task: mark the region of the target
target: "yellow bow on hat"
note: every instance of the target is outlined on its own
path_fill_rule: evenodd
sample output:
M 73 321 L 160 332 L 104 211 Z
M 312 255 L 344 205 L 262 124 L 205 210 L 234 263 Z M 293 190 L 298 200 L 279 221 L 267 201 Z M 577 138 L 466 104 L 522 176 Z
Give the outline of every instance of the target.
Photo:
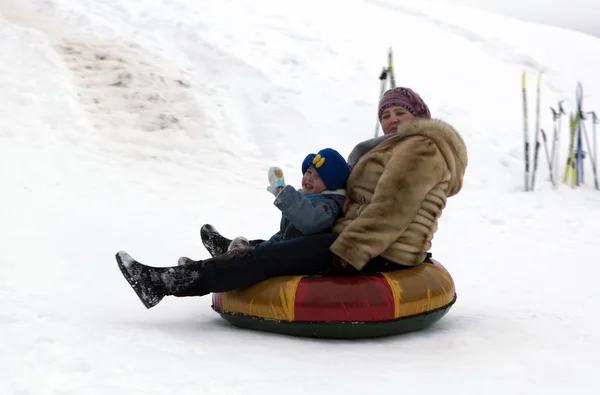
M 313 160 L 312 163 L 316 168 L 320 168 L 325 162 L 325 158 L 320 156 L 318 153 Z

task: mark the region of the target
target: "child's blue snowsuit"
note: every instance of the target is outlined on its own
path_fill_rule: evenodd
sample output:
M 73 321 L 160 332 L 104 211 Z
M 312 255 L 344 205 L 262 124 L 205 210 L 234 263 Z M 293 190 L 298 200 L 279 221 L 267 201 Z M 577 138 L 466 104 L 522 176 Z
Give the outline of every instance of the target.
M 331 228 L 343 210 L 343 205 L 346 197 L 345 189 L 339 189 L 335 191 L 326 191 L 316 194 L 305 194 L 288 185 L 283 188 L 274 201 L 274 205 L 280 209 L 282 213 L 282 218 L 280 224 L 280 231 L 271 237 L 269 241 L 275 242 L 305 235 L 329 232 Z

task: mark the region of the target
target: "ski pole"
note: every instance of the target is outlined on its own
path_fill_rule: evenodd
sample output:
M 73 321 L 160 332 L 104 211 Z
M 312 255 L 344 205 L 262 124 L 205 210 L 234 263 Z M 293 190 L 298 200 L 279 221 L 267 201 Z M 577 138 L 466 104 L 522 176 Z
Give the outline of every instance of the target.
M 595 189 L 600 191 L 600 186 L 599 188 L 597 173 L 595 156 L 592 154 L 593 148 L 591 147 L 587 131 L 585 126 L 585 122 L 583 122 L 585 119 L 582 113 L 580 125 L 583 130 L 584 137 L 588 148 L 589 153 L 588 154 L 590 157 L 590 161 L 592 165 L 592 169 L 594 178 Z
M 558 169 L 559 162 L 558 159 L 558 154 L 560 151 L 559 147 L 560 143 L 561 121 L 561 117 L 566 114 L 562 105 L 563 101 L 558 101 L 558 111 L 551 107 L 550 108 L 552 112 L 553 116 L 553 137 L 551 151 L 551 158 L 552 168 L 554 172 L 551 178 L 555 187 L 558 185 L 558 176 L 559 178 Z
M 558 126 L 558 121 L 560 118 L 560 114 L 555 111 L 554 108 L 550 107 L 553 117 L 553 137 L 551 151 L 552 152 L 551 157 L 549 161 L 551 164 L 551 170 L 555 169 L 555 158 L 557 147 Z M 556 179 L 554 172 L 552 170 L 551 179 L 552 183 L 555 188 L 557 184 Z M 545 134 L 544 137 L 545 140 Z
M 547 161 L 549 168 L 550 179 L 553 185 L 555 185 L 555 183 L 553 175 L 553 166 L 550 157 L 550 155 L 548 147 L 546 135 L 543 129 L 541 129 L 541 132 L 546 155 Z
M 596 132 L 596 126 L 599 122 L 595 112 L 592 112 L 593 126 L 593 131 L 594 151 L 594 157 L 596 161 L 596 169 L 597 167 L 597 158 L 598 160 L 597 151 Z
M 597 162 L 598 157 L 597 154 L 596 129 L 596 126 L 599 122 L 595 112 L 592 112 L 593 126 L 593 131 L 594 151 L 594 156 Z
M 596 114 L 594 111 L 586 113 L 592 115 L 593 139 L 593 148 L 594 158 L 596 167 L 597 169 L 597 159 L 598 159 L 597 155 L 597 151 L 596 130 L 596 126 L 599 122 Z

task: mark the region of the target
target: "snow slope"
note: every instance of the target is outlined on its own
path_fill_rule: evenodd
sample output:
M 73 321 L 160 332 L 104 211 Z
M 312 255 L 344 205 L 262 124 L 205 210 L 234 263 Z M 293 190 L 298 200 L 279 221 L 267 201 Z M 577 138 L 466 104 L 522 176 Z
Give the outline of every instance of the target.
M 591 169 L 586 167 L 586 185 L 576 190 L 563 185 L 553 190 L 542 150 L 536 193 L 523 193 L 520 71 L 529 70 L 530 116 L 533 120 L 535 75 L 543 69 L 542 128 L 552 130 L 549 107 L 564 99 L 567 110 L 573 110 L 577 80 L 585 87 L 584 108 L 600 112 L 600 41 L 582 34 L 521 22 L 467 8 L 386 0 L 273 1 L 93 0 L 5 0 L 0 3 L 0 182 L 0 238 L 0 336 L 0 394 L 153 394 L 360 393 L 397 390 L 426 393 L 563 393 L 592 394 L 600 390 L 594 375 L 599 362 L 597 260 L 600 248 L 595 244 L 600 197 L 591 185 Z M 146 264 L 173 265 L 179 256 L 206 257 L 197 232 L 202 223 L 212 223 L 227 236 L 267 237 L 275 231 L 280 218 L 266 189 L 266 169 L 273 164 L 283 166 L 288 183 L 299 184 L 301 161 L 306 154 L 331 145 L 347 156 L 353 145 L 373 135 L 380 73 L 389 46 L 394 49 L 398 83 L 413 87 L 426 99 L 434 115 L 453 124 L 466 140 L 470 157 L 463 193 L 450 200 L 434 242 L 433 255 L 450 270 L 457 284 L 458 302 L 446 317 L 429 330 L 392 338 L 356 342 L 308 340 L 244 331 L 228 326 L 210 309 L 210 298 L 167 299 L 150 311 L 143 307 L 117 270 L 113 254 L 122 248 Z M 567 124 L 563 123 L 561 163 L 566 158 Z

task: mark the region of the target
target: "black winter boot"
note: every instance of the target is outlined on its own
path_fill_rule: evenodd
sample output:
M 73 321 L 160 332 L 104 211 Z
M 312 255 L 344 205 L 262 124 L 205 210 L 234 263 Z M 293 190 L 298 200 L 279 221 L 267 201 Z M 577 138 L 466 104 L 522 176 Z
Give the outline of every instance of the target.
M 202 226 L 200 231 L 202 243 L 208 251 L 212 257 L 215 257 L 223 254 L 228 251 L 228 247 L 231 242 L 231 240 L 223 236 L 217 231 L 215 227 L 209 224 L 206 224 Z
M 217 257 L 235 249 L 241 252 L 249 248 L 254 247 L 266 241 L 261 239 L 249 240 L 243 237 L 237 237 L 232 240 L 225 237 L 219 233 L 213 225 L 210 224 L 206 224 L 202 226 L 200 231 L 202 243 L 213 258 Z M 245 242 L 243 248 L 238 248 L 242 247 L 238 242 L 243 239 Z
M 166 295 L 183 296 L 202 296 L 210 293 L 203 290 L 202 277 L 203 261 L 194 261 L 185 266 L 167 267 L 162 268 L 147 266 L 137 261 L 124 251 L 121 251 L 115 255 L 119 267 L 123 275 L 147 309 L 149 309 L 157 305 Z

